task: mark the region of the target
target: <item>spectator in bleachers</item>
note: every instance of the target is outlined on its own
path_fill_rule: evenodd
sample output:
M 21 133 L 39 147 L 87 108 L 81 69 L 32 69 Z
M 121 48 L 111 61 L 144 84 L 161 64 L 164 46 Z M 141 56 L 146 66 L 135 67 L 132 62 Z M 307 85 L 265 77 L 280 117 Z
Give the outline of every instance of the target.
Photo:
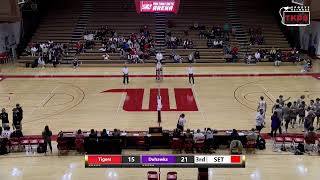
M 261 59 L 260 53 L 259 50 L 255 52 L 255 58 L 258 63 Z
M 194 57 L 194 52 L 191 52 L 188 56 L 188 62 L 190 63 L 194 63 L 195 58 Z
M 183 58 L 178 54 L 175 54 L 174 58 L 174 62 L 177 63 L 182 63 Z
M 110 57 L 108 53 L 107 53 L 103 55 L 102 54 L 103 59 L 107 61 L 108 59 L 109 61 L 109 57 Z
M 200 53 L 197 49 L 194 53 L 194 58 L 196 59 L 200 59 Z
M 31 49 L 31 56 L 36 56 L 38 50 L 34 45 Z

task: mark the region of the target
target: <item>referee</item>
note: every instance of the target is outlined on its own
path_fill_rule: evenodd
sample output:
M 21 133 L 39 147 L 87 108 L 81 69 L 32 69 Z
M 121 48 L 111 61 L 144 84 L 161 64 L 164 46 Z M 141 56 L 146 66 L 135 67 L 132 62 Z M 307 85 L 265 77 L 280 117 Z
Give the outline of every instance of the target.
M 162 71 L 162 65 L 160 61 L 159 60 L 156 64 L 156 80 L 160 80 L 161 79 Z
M 187 69 L 189 80 L 190 85 L 191 83 L 194 84 L 194 74 L 192 65 L 190 65 Z

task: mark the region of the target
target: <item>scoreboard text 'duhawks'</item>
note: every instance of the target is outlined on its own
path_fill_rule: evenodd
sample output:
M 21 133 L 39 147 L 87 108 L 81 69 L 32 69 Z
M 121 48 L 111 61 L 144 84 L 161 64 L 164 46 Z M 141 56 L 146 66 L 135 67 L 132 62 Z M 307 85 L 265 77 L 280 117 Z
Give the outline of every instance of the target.
M 133 155 L 85 155 L 85 167 L 90 168 L 94 168 L 98 167 L 105 168 L 148 168 L 146 167 L 155 168 L 245 168 L 245 156 L 241 155 L 234 155 L 228 156 L 220 155 L 222 156 L 204 155 L 139 155 L 141 156 Z

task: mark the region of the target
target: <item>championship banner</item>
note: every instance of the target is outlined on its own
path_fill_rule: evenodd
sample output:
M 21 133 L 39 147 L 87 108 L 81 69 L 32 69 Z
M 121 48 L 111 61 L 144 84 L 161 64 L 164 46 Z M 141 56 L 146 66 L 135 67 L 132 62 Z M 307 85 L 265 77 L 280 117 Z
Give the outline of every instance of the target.
M 166 13 L 173 13 L 177 14 L 179 9 L 180 1 L 181 0 L 135 0 L 136 9 L 137 13 L 157 13 L 161 12 Z

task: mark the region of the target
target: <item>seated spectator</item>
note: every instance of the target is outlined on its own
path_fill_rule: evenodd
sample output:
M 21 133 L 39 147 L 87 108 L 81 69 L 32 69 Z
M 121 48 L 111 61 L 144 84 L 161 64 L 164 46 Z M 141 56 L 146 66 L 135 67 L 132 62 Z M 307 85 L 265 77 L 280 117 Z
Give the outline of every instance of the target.
M 237 130 L 235 129 L 233 129 L 231 135 L 230 136 L 232 140 L 236 140 L 239 139 L 239 135 Z
M 177 53 L 174 57 L 174 62 L 177 63 L 182 63 L 183 58 L 179 55 Z
M 81 130 L 82 129 L 79 129 L 76 134 L 76 139 L 84 139 L 84 136 Z
M 196 59 L 200 59 L 200 53 L 197 49 L 194 53 L 194 58 Z
M 207 42 L 207 47 L 209 48 L 213 48 L 214 47 L 213 43 L 211 39 L 208 39 Z
M 21 130 L 20 131 L 20 127 L 17 127 L 16 130 L 11 133 L 10 138 L 19 138 L 23 137 L 23 134 Z
M 200 140 L 204 140 L 205 138 L 204 134 L 199 130 L 201 129 L 197 129 L 197 131 L 194 135 L 193 138 L 195 143 L 196 142 Z
M 97 138 L 97 134 L 95 130 L 93 129 L 90 130 L 89 138 Z
M 255 58 L 258 63 L 261 59 L 260 53 L 259 50 L 255 52 Z
M 242 145 L 241 141 L 237 140 L 232 140 L 230 144 L 230 154 L 235 154 L 237 155 L 242 154 L 243 149 L 243 145 Z
M 120 130 L 116 129 L 115 129 L 114 128 L 113 136 L 116 137 L 120 137 L 120 133 L 121 135 Z
M 247 141 L 256 141 L 258 136 L 257 133 L 256 133 L 254 128 L 253 127 L 246 137 Z
M 181 136 L 181 130 L 177 128 L 175 128 L 173 132 L 173 138 L 180 138 Z
M 103 129 L 101 133 L 101 138 L 107 138 L 109 136 L 106 130 L 107 129 Z
M 40 56 L 38 59 L 38 65 L 40 65 L 40 67 L 45 68 L 45 62 L 43 58 L 43 57 Z
M 189 63 L 193 63 L 195 58 L 194 57 L 194 52 L 191 52 L 188 56 L 188 61 Z
M 213 133 L 211 129 L 209 128 L 207 128 L 206 131 L 205 136 L 205 140 L 206 150 L 207 152 L 211 149 L 210 148 L 214 147 L 214 142 Z
M 103 55 L 102 56 L 104 60 L 109 60 L 110 55 L 109 57 L 108 53 L 107 53 Z
M 3 129 L 1 137 L 2 136 L 4 138 L 8 138 L 9 139 L 11 135 L 12 131 L 11 132 L 10 127 L 4 127 L 4 131 Z
M 38 50 L 34 45 L 31 49 L 31 56 L 36 56 L 36 54 Z
M 190 129 L 187 129 L 186 133 L 184 134 L 184 138 L 187 139 L 193 139 L 193 134 L 192 134 Z
M 219 43 L 218 40 L 215 39 L 213 42 L 213 46 L 214 48 L 218 48 Z

